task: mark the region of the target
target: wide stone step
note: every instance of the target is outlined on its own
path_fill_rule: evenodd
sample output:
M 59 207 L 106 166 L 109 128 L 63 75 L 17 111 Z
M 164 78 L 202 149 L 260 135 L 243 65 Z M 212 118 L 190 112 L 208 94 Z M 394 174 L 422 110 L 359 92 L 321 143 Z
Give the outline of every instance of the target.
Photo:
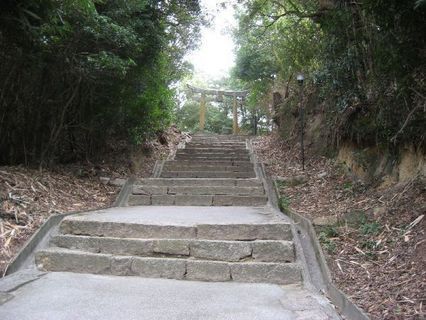
M 293 242 L 289 241 L 266 240 L 248 241 L 226 241 L 183 239 L 146 239 L 124 238 L 98 237 L 67 235 L 59 235 L 52 238 L 52 244 L 58 247 L 95 253 L 149 257 L 165 257 L 186 258 L 190 257 L 203 260 L 211 260 L 233 262 L 243 261 L 270 262 L 294 262 L 295 258 Z
M 201 137 L 193 136 L 191 140 L 191 142 L 200 142 L 198 141 L 207 142 L 219 142 L 226 143 L 224 142 L 239 143 L 245 143 L 245 142 L 248 138 L 249 137 L 245 137 L 237 138 L 224 136 L 214 137 Z
M 241 172 L 219 171 L 168 171 L 168 169 L 163 169 L 160 176 L 163 178 L 255 178 L 256 176 L 255 171 L 245 172 Z
M 200 141 L 215 142 L 213 141 L 222 142 L 244 142 L 250 137 L 244 136 L 238 137 L 226 135 L 221 135 L 223 136 L 202 136 L 204 137 L 197 136 L 193 136 L 191 140 L 191 142 L 194 141 Z
M 263 187 L 255 186 L 257 187 L 218 186 L 152 186 L 134 185 L 132 189 L 132 194 L 137 195 L 178 195 L 182 194 L 203 195 L 265 195 Z
M 231 165 L 227 166 L 221 165 L 210 165 L 198 164 L 194 163 L 191 165 L 181 163 L 177 161 L 169 161 L 164 164 L 163 170 L 172 171 L 214 171 L 225 172 L 223 171 L 230 172 L 254 172 L 253 164 L 247 165 L 237 165 L 233 166 Z
M 171 162 L 178 163 L 184 165 L 190 165 L 194 164 L 201 165 L 199 164 L 208 165 L 212 165 L 217 166 L 215 165 L 234 166 L 249 166 L 253 167 L 253 162 L 252 164 L 250 160 L 239 161 L 231 160 L 203 160 L 201 163 L 199 160 L 185 159 L 182 159 L 178 160 L 168 160 Z
M 237 152 L 222 150 L 216 152 L 208 151 L 194 151 L 182 149 L 182 151 L 176 151 L 176 155 L 181 156 L 183 155 L 188 156 L 208 157 L 212 156 L 216 157 L 220 156 L 237 157 L 250 157 L 250 153 L 248 152 Z
M 295 263 L 242 262 L 225 262 L 188 259 L 124 256 L 76 251 L 62 248 L 50 248 L 37 252 L 36 257 L 36 266 L 43 271 L 55 271 L 85 273 L 104 274 L 122 276 L 138 276 L 150 278 L 163 278 L 183 280 L 214 281 L 228 281 L 266 283 L 287 284 L 301 283 L 302 278 L 300 266 Z
M 229 157 L 236 158 L 249 159 L 251 155 L 247 152 L 236 153 L 234 152 L 225 152 L 227 151 L 219 152 L 195 152 L 177 151 L 175 157 L 197 157 L 210 158 Z
M 186 144 L 186 147 L 193 148 L 222 148 L 241 149 L 246 149 L 246 144 L 244 143 L 195 143 L 191 142 Z
M 230 240 L 234 241 L 253 240 L 292 240 L 292 235 L 290 225 L 286 223 L 242 224 L 203 224 L 189 225 L 155 224 L 157 223 L 146 224 L 92 220 L 64 219 L 60 226 L 60 231 L 62 234 L 120 238 L 159 239 L 192 239 L 215 240 Z
M 222 157 L 213 157 L 193 156 L 181 155 L 177 155 L 173 160 L 181 162 L 189 161 L 192 162 L 198 162 L 198 164 L 206 164 L 208 165 L 213 162 L 227 162 L 231 165 L 242 163 L 248 164 L 251 163 L 251 159 L 248 157 L 243 158 L 241 157 L 224 156 Z
M 225 148 L 195 148 L 188 146 L 184 149 L 179 149 L 175 152 L 179 153 L 198 154 L 203 154 L 207 153 L 216 154 L 230 153 L 235 154 L 249 154 L 249 151 L 246 149 Z
M 139 180 L 135 182 L 135 185 L 152 186 L 229 186 L 250 187 L 263 186 L 262 182 L 258 179 L 240 179 L 218 178 L 208 178 L 204 179 L 190 178 L 177 178 L 173 179 L 163 178 L 145 178 Z
M 246 195 L 196 195 L 192 194 L 160 195 L 142 195 L 130 194 L 128 200 L 128 205 L 131 206 L 165 205 L 170 206 L 240 206 L 265 206 L 268 200 L 266 196 Z
M 250 156 L 248 155 L 234 155 L 230 154 L 230 155 L 225 154 L 221 155 L 220 154 L 216 155 L 215 154 L 205 155 L 199 154 L 201 155 L 195 154 L 194 155 L 188 154 L 176 154 L 175 157 L 176 161 L 178 159 L 196 160 L 213 161 L 211 160 L 222 161 L 250 161 Z
M 195 145 L 190 143 L 185 145 L 185 148 L 177 150 L 187 150 L 208 151 L 212 151 L 229 150 L 239 152 L 244 152 L 248 151 L 247 147 L 244 143 L 244 145 L 234 145 L 229 147 L 216 145 L 210 146 L 212 145 L 205 145 L 197 144 Z
M 246 143 L 246 140 L 248 139 L 229 139 L 225 138 L 209 139 L 193 137 L 189 143 L 230 143 Z

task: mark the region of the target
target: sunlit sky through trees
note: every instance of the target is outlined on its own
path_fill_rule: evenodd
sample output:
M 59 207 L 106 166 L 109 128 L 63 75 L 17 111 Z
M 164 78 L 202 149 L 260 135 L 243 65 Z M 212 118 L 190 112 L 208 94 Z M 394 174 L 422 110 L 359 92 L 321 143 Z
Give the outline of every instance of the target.
M 231 5 L 225 9 L 218 5 L 224 0 L 201 0 L 202 6 L 210 15 L 214 17 L 209 27 L 202 28 L 201 35 L 201 40 L 200 47 L 188 55 L 187 60 L 194 65 L 194 70 L 195 76 L 208 80 L 215 80 L 227 75 L 234 63 L 235 58 L 234 53 L 234 45 L 231 33 L 231 29 L 236 23 L 234 16 L 234 10 Z

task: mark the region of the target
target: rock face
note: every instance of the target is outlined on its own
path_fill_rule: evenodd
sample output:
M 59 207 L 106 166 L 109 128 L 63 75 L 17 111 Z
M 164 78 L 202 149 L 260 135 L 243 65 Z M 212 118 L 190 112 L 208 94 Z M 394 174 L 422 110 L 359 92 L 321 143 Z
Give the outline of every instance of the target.
M 280 284 L 299 283 L 302 279 L 300 267 L 296 260 L 290 223 L 265 204 L 267 200 L 262 183 L 256 176 L 245 142 L 238 137 L 198 136 L 186 148 L 179 150 L 175 160 L 165 161 L 160 178 L 141 179 L 132 187 L 126 206 L 70 216 L 62 221 L 57 235 L 52 238 L 50 248 L 39 251 L 36 255 L 36 264 L 41 271 L 60 271 L 154 278 L 165 278 L 181 280 L 214 281 L 263 282 Z
M 317 226 L 331 226 L 336 224 L 337 222 L 338 224 L 338 220 L 337 216 L 323 216 L 321 217 L 317 217 L 313 219 L 313 224 Z

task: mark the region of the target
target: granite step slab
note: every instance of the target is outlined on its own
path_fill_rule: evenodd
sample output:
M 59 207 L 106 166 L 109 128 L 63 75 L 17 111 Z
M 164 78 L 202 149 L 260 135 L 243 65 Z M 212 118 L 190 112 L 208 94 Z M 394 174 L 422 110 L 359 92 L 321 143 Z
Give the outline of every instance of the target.
M 147 206 L 151 205 L 164 206 L 164 205 L 171 206 L 262 206 L 266 205 L 268 198 L 264 195 L 221 195 L 211 194 L 207 195 L 187 194 L 178 194 L 174 195 L 170 194 L 162 195 L 144 195 L 130 194 L 127 203 L 130 206 Z
M 246 149 L 246 144 L 244 143 L 199 143 L 195 143 L 191 142 L 186 144 L 186 147 L 199 148 L 227 148 L 242 149 Z
M 248 241 L 259 240 L 292 240 L 291 226 L 287 223 L 239 224 L 207 224 L 185 225 L 145 224 L 91 220 L 65 219 L 60 226 L 60 233 L 66 235 L 75 235 L 120 238 L 157 239 L 191 239 L 214 240 Z
M 167 163 L 167 161 L 163 167 L 163 170 L 172 171 L 192 171 L 190 170 L 199 171 L 203 171 L 236 172 L 253 172 L 254 170 L 252 165 L 237 166 L 209 165 L 197 164 L 189 165 L 178 163 L 180 162 L 174 163 Z
M 58 235 L 52 238 L 51 244 L 57 247 L 94 253 L 148 257 L 165 257 L 186 258 L 190 257 L 203 260 L 211 260 L 233 262 L 243 261 L 272 262 L 294 262 L 295 258 L 293 242 L 281 240 L 230 241 L 218 240 L 174 239 L 148 239 L 126 238 L 98 237 L 70 235 Z
M 207 149 L 201 150 L 201 148 L 192 148 L 186 149 L 179 149 L 175 152 L 178 154 L 187 154 L 191 155 L 204 154 L 221 155 L 229 153 L 236 155 L 248 155 L 250 152 L 246 149 L 242 150 L 237 150 L 233 148 L 216 149 L 216 150 L 207 151 Z
M 301 283 L 302 275 L 300 266 L 296 263 L 243 262 L 225 262 L 190 259 L 163 258 L 145 257 L 123 256 L 78 251 L 61 248 L 50 248 L 37 252 L 35 260 L 38 269 L 44 271 L 86 273 L 101 274 L 121 276 L 137 276 L 149 278 L 164 278 L 182 280 L 213 281 L 229 281 L 259 283 L 292 284 Z
M 175 155 L 175 160 L 182 159 L 182 160 L 186 159 L 191 160 L 197 160 L 212 161 L 217 160 L 222 161 L 220 160 L 233 161 L 250 161 L 250 157 L 247 153 L 247 155 L 217 154 L 204 155 L 200 154 L 179 154 L 179 153 Z
M 250 157 L 250 156 L 249 152 L 239 152 L 241 153 L 233 152 L 228 152 L 224 151 L 220 152 L 195 152 L 177 151 L 175 157 L 196 157 L 211 158 L 215 158 L 228 157 L 245 159 Z
M 256 178 L 256 173 L 253 171 L 248 172 L 248 171 L 235 172 L 225 171 L 170 171 L 167 169 L 163 169 L 159 177 L 166 178 L 242 178 Z
M 227 186 L 250 187 L 259 187 L 263 186 L 262 182 L 258 179 L 253 178 L 245 179 L 219 178 L 208 178 L 204 179 L 190 178 L 176 178 L 172 179 L 166 178 L 144 178 L 136 181 L 135 186 L 141 185 L 144 186 L 213 186 Z
M 179 149 L 176 151 L 177 153 L 198 154 L 225 154 L 229 153 L 236 154 L 248 154 L 249 150 L 245 149 L 225 148 L 194 148 L 189 146 L 183 149 Z
M 203 160 L 202 162 L 198 160 L 188 159 L 182 159 L 176 160 L 170 160 L 165 163 L 172 162 L 184 165 L 198 164 L 199 166 L 200 164 L 207 165 L 212 165 L 217 166 L 215 165 L 234 166 L 252 166 L 253 168 L 253 163 L 249 160 L 242 160 L 244 161 L 238 160 Z
M 177 195 L 181 194 L 200 195 L 264 195 L 265 193 L 263 187 L 259 186 L 254 187 L 220 186 L 168 186 L 170 187 L 162 186 L 152 186 L 134 185 L 132 189 L 132 194 L 137 195 Z

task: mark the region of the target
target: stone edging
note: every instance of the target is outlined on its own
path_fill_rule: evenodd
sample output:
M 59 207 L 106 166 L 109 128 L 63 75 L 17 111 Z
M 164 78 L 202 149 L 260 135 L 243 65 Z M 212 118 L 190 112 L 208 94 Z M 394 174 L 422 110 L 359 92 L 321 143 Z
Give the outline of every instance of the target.
M 18 254 L 13 258 L 11 263 L 7 267 L 5 274 L 5 276 L 9 275 L 18 271 L 25 268 L 25 267 L 28 262 L 28 260 L 32 258 L 37 247 L 41 246 L 43 242 L 48 240 L 53 229 L 58 226 L 63 219 L 68 216 L 87 212 L 96 211 L 102 209 L 92 209 L 94 210 L 76 211 L 54 215 L 51 215 L 37 230 L 26 242 L 23 247 L 19 250 Z
M 347 296 L 346 294 L 336 287 L 332 280 L 330 271 L 316 233 L 312 223 L 309 219 L 291 210 L 286 213 L 296 223 L 307 232 L 312 247 L 313 247 L 318 264 L 326 286 L 325 291 L 330 300 L 337 306 L 342 315 L 344 315 L 347 319 L 356 320 L 368 320 L 370 319 L 366 313 L 352 302 Z M 274 180 L 274 187 L 276 195 L 279 196 L 278 186 Z
M 166 160 L 157 160 L 155 163 L 152 174 L 151 178 L 159 178 L 163 169 L 164 165 Z
M 132 177 L 128 178 L 125 183 L 122 187 L 112 207 L 120 207 L 125 206 L 127 200 L 132 190 L 132 187 L 136 179 L 133 175 Z

